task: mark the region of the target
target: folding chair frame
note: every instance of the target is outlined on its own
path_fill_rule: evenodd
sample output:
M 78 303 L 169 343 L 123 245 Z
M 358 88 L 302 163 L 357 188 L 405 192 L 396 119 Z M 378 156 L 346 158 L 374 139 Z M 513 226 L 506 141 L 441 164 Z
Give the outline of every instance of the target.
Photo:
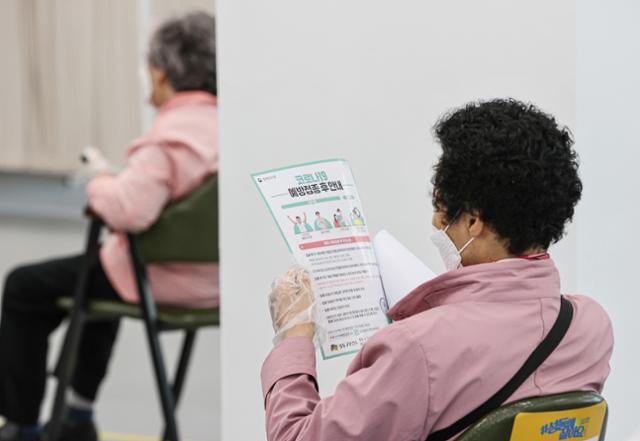
M 135 244 L 135 238 L 128 234 L 129 250 L 133 263 L 136 284 L 139 296 L 150 353 L 165 426 L 162 439 L 168 441 L 179 441 L 176 413 L 176 406 L 182 391 L 191 357 L 196 335 L 196 329 L 185 329 L 182 347 L 172 387 L 170 387 L 163 353 L 159 338 L 160 331 L 176 329 L 162 326 L 158 319 L 157 308 L 148 281 L 144 264 L 140 260 Z M 100 233 L 104 224 L 100 219 L 94 218 L 90 223 L 87 239 L 85 255 L 73 296 L 74 301 L 69 318 L 69 324 L 55 373 L 58 380 L 48 432 L 49 441 L 58 441 L 66 415 L 66 392 L 71 383 L 75 370 L 78 352 L 84 328 L 84 324 L 89 321 L 103 319 L 94 317 L 87 311 L 88 290 L 90 271 L 98 261 Z

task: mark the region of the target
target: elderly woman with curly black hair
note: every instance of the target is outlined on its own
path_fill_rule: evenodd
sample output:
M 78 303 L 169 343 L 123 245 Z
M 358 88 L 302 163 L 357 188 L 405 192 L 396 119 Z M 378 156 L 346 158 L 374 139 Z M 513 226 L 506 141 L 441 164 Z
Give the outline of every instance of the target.
M 155 121 L 148 133 L 132 142 L 127 153 L 127 167 L 116 175 L 104 169 L 89 184 L 87 190 L 89 207 L 106 222 L 111 231 L 101 247 L 100 260 L 90 273 L 88 290 L 91 297 L 120 301 L 137 302 L 137 296 L 124 232 L 145 230 L 155 222 L 166 205 L 192 192 L 218 169 L 216 74 L 214 17 L 204 12 L 194 12 L 163 22 L 152 36 L 148 57 L 148 65 L 152 88 L 149 100 L 157 110 Z M 75 255 L 22 266 L 12 270 L 5 281 L 0 324 L 0 412 L 9 422 L 0 429 L 0 441 L 37 441 L 44 438 L 39 422 L 39 414 L 46 383 L 46 366 L 49 335 L 61 322 L 67 314 L 56 306 L 56 299 L 71 293 L 80 273 L 83 256 Z M 98 437 L 93 416 L 93 405 L 106 372 L 118 331 L 119 321 L 93 321 L 86 325 L 78 356 L 76 372 L 68 398 L 68 417 L 63 428 L 61 441 L 96 441 Z M 216 264 L 168 262 L 147 267 L 155 299 L 159 303 L 198 307 L 210 307 L 218 304 L 218 269 Z
M 608 375 L 613 342 L 611 324 L 606 313 L 592 298 L 561 294 L 559 273 L 548 253 L 549 246 L 562 238 L 566 223 L 571 220 L 582 190 L 572 138 L 568 130 L 558 126 L 554 118 L 532 106 L 511 99 L 471 103 L 442 117 L 434 129 L 442 150 L 433 174 L 434 240 L 449 271 L 408 293 L 387 314 L 396 322 L 377 333 L 362 348 L 332 397 L 320 398 L 317 389 L 313 322 L 292 325 L 265 361 L 261 374 L 266 408 L 269 441 L 413 441 L 453 439 L 486 408 L 523 398 L 579 390 L 600 392 Z M 516 376 L 535 349 L 543 346 L 548 353 L 522 379 Z M 289 288 L 284 282 L 274 288 L 284 310 L 288 307 L 286 293 Z M 507 391 L 500 400 L 489 400 L 498 390 Z M 300 289 L 310 290 L 308 283 Z

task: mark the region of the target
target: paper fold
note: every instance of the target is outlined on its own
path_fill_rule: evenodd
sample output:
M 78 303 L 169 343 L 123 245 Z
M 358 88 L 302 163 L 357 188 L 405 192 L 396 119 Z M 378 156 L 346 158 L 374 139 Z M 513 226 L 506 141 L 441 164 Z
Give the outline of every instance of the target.
M 438 276 L 407 248 L 386 230 L 382 230 L 374 237 L 373 244 L 386 297 L 389 308 L 393 307 L 396 303 L 416 288 L 426 282 Z

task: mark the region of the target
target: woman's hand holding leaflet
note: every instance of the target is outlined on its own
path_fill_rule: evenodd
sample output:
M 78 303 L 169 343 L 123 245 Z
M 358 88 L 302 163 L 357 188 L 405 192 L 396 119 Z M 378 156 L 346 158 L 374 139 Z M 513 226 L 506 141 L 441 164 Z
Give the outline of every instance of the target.
M 305 336 L 313 339 L 315 332 L 315 297 L 311 285 L 311 279 L 308 271 L 295 266 L 282 276 L 274 281 L 269 298 L 269 304 L 275 335 L 274 340 L 275 344 L 288 337 L 295 336 Z

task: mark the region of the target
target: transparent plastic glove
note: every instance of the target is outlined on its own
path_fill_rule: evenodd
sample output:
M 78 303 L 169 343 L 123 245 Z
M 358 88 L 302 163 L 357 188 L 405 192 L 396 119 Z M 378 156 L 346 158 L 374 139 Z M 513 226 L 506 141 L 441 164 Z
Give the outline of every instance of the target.
M 104 156 L 100 149 L 93 146 L 86 146 L 82 151 L 80 158 L 82 162 L 85 166 L 85 170 L 87 174 L 94 176 L 101 174 L 115 174 L 116 170 L 113 166 Z
M 316 302 L 309 273 L 304 268 L 294 267 L 273 282 L 271 292 L 269 296 L 269 304 L 275 335 L 273 344 L 276 344 L 295 331 L 295 335 L 307 335 L 313 338 L 317 344 L 323 340 L 324 328 L 317 318 Z

